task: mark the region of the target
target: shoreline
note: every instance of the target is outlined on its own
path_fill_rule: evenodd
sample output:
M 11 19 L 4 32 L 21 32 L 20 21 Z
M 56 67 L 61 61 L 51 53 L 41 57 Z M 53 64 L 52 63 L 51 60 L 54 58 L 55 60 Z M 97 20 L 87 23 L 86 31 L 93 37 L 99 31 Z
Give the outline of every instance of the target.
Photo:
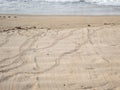
M 23 16 L 52 16 L 50 17 L 55 16 L 63 16 L 61 17 L 66 16 L 74 16 L 81 17 L 79 16 L 88 17 L 86 16 L 91 17 L 95 17 L 108 16 L 108 17 L 115 16 L 120 17 L 120 15 L 74 15 L 64 14 L 66 15 L 62 14 L 61 15 L 57 14 L 59 15 L 55 14 L 57 15 L 51 14 L 5 14 L 7 13 L 3 14 L 5 13 L 0 13 L 0 15 L 10 15 L 14 16 L 12 15 Z

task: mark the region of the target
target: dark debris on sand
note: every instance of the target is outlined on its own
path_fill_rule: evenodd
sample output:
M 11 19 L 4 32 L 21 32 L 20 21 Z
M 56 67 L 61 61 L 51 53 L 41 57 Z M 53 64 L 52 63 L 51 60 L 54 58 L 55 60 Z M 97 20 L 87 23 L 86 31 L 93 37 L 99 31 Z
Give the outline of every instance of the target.
M 16 27 L 9 29 L 5 29 L 0 31 L 1 32 L 7 32 L 11 31 L 14 32 L 16 30 L 26 30 L 33 29 L 37 29 L 37 27 L 36 26 L 28 27 L 16 26 L 18 27 Z

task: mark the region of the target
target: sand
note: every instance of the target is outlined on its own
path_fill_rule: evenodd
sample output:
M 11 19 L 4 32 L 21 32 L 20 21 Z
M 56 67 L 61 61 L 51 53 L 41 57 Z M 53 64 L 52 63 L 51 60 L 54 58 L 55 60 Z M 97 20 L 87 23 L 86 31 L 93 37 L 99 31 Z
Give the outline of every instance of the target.
M 39 16 L 17 15 L 0 15 L 0 90 L 120 90 L 120 16 Z

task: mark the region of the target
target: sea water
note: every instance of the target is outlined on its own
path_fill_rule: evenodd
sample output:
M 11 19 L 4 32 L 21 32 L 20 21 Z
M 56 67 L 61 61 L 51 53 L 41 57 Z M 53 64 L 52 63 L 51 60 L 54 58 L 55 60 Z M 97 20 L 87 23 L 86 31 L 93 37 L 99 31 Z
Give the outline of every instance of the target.
M 0 14 L 24 14 L 41 15 L 120 15 L 120 0 L 0 0 Z

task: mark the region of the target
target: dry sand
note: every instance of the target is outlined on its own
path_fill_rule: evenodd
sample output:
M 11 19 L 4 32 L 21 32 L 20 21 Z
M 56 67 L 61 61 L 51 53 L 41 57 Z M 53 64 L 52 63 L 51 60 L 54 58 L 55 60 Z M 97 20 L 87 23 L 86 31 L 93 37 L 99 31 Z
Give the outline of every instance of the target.
M 0 90 L 120 90 L 120 16 L 35 16 L 5 15 L 1 15 L 0 18 Z

